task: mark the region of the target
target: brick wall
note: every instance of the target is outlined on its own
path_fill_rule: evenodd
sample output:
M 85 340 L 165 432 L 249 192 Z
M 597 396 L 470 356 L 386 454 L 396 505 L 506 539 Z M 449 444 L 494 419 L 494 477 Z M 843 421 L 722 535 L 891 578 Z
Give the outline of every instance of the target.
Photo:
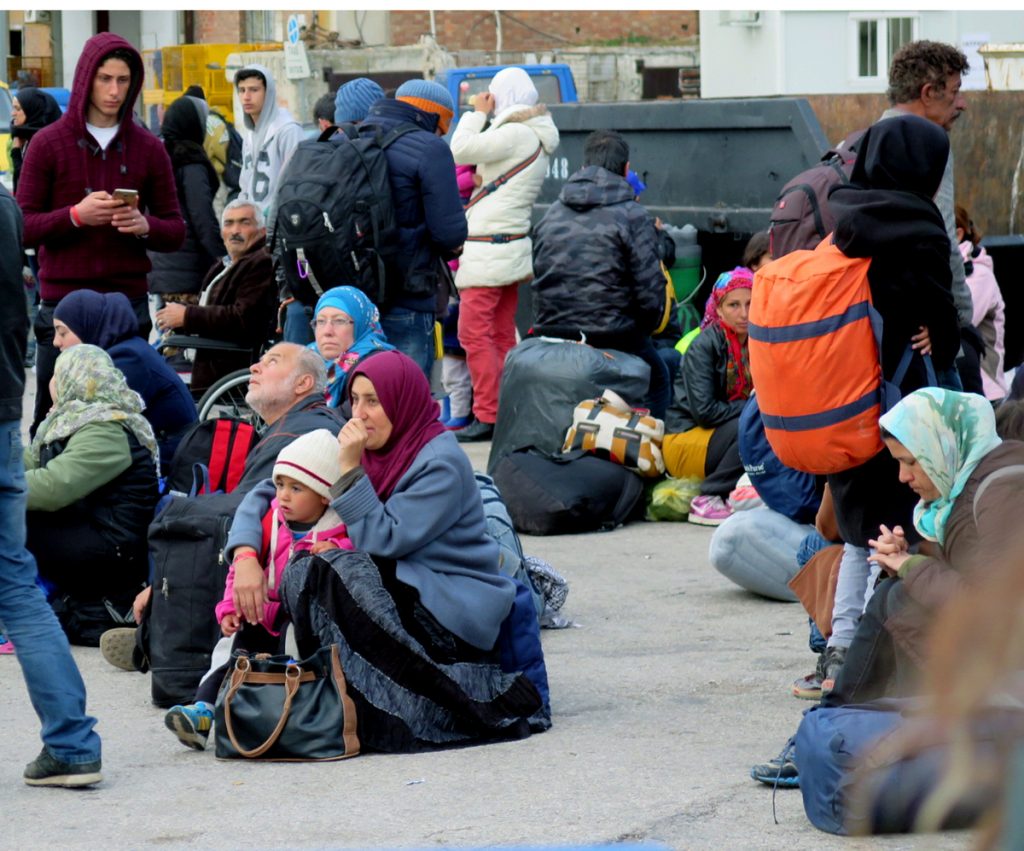
M 672 43 L 698 35 L 698 13 L 694 11 L 646 11 L 624 12 L 576 11 L 527 11 L 502 12 L 502 49 L 512 51 L 529 51 L 610 41 L 621 43 Z M 468 50 L 495 50 L 497 25 L 492 11 L 435 11 L 435 22 L 438 43 L 449 51 Z M 425 11 L 390 11 L 390 44 L 395 45 L 414 44 L 421 35 L 430 31 L 429 13 Z
M 242 41 L 243 31 L 243 12 L 235 11 L 209 11 L 195 10 L 194 18 L 195 42 L 200 43 L 237 43 Z

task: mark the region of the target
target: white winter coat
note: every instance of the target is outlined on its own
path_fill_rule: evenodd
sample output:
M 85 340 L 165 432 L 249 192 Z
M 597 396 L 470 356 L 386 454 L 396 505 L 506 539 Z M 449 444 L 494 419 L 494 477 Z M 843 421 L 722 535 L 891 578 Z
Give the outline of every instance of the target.
M 483 186 L 530 157 L 540 144 L 543 152 L 530 166 L 467 211 L 469 236 L 526 233 L 530 232 L 532 207 L 546 174 L 550 156 L 558 146 L 559 132 L 543 104 L 534 106 L 513 105 L 498 113 L 485 131 L 486 115 L 477 111 L 462 116 L 451 140 L 451 148 L 456 164 L 475 164 Z M 457 288 L 507 285 L 532 277 L 532 240 L 528 237 L 505 244 L 466 241 L 455 280 Z

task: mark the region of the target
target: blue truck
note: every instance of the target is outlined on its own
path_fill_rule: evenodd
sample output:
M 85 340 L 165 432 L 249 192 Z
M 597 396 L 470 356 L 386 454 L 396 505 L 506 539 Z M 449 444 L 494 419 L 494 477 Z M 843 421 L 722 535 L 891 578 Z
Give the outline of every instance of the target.
M 451 124 L 453 130 L 463 112 L 469 110 L 469 100 L 473 95 L 485 91 L 494 75 L 509 65 L 499 65 L 464 68 L 453 68 L 440 72 L 434 80 L 447 88 L 455 105 L 455 115 Z M 539 94 L 539 101 L 544 104 L 575 103 L 578 98 L 572 71 L 568 65 L 563 63 L 548 64 L 527 64 L 515 66 L 523 69 L 531 76 Z

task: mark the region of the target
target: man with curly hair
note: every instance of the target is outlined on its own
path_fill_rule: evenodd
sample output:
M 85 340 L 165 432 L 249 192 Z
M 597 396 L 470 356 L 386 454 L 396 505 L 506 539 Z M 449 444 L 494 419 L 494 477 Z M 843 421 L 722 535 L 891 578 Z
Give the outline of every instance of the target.
M 928 119 L 948 132 L 967 106 L 961 88 L 962 76 L 969 68 L 967 57 L 953 45 L 933 41 L 921 40 L 906 44 L 894 55 L 889 72 L 889 87 L 887 93 L 892 107 L 883 113 L 882 119 L 909 113 Z M 950 241 L 950 266 L 953 278 L 952 291 L 961 327 L 970 326 L 973 312 L 970 292 L 966 285 L 963 262 L 959 252 L 956 235 L 954 189 L 954 156 L 951 148 L 945 171 L 935 202 L 943 218 Z

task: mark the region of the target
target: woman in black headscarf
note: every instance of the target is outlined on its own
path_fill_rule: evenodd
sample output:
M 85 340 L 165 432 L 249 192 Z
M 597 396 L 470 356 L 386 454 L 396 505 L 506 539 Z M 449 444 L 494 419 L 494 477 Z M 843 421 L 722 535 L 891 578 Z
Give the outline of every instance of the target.
M 180 208 L 186 223 L 186 236 L 181 248 L 173 253 L 150 252 L 153 269 L 149 277 L 150 292 L 158 295 L 163 302 L 196 304 L 201 283 L 211 267 L 226 254 L 213 204 L 220 183 L 215 170 L 203 147 L 206 132 L 207 102 L 199 97 L 181 96 L 166 109 L 160 133 L 172 163 Z
M 20 89 L 13 95 L 11 128 L 12 146 L 11 154 L 13 175 L 13 185 L 16 192 L 22 163 L 30 141 L 37 132 L 60 118 L 62 114 L 59 106 L 51 94 L 40 89 L 28 87 Z

